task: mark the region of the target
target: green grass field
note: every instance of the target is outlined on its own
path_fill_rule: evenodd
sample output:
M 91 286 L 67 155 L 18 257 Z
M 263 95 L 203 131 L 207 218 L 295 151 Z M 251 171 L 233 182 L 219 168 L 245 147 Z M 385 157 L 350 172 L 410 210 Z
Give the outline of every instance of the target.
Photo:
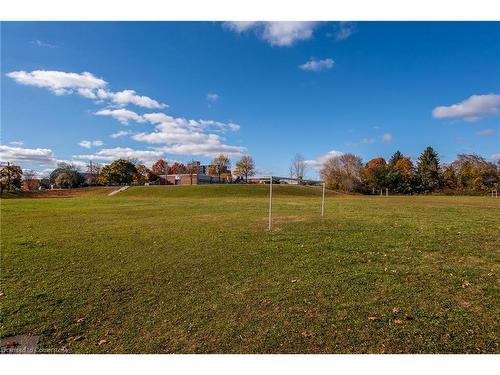
M 500 312 L 499 299 L 500 200 L 489 197 L 370 197 L 327 194 L 325 218 L 320 218 L 320 191 L 314 188 L 275 186 L 273 232 L 267 232 L 267 186 L 218 186 L 181 187 L 134 187 L 108 198 L 109 189 L 86 189 L 65 198 L 11 199 L 1 200 L 1 337 L 28 333 L 41 335 L 40 347 L 63 349 L 73 353 L 216 353 L 499 353 Z

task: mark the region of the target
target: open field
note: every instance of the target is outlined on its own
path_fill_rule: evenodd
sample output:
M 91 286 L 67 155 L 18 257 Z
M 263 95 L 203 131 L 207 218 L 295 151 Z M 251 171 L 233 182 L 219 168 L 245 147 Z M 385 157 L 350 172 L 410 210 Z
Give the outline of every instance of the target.
M 319 216 L 320 190 L 276 185 L 274 231 L 267 232 L 267 186 L 216 186 L 183 187 L 135 187 L 109 198 L 107 189 L 89 190 L 68 198 L 10 199 L 1 200 L 1 291 L 2 317 L 0 337 L 29 333 L 41 335 L 42 348 L 64 348 L 70 352 L 213 353 L 446 353 L 499 353 L 500 312 L 499 299 L 500 199 L 485 197 L 368 197 L 327 194 L 325 218 Z

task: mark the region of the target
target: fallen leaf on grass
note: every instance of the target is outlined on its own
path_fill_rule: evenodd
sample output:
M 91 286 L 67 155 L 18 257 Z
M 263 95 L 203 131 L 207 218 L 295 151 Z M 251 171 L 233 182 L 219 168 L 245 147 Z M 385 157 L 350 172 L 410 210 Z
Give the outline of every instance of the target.
M 98 342 L 98 346 L 100 346 L 108 342 L 107 341 L 106 339 L 102 339 Z
M 86 319 L 82 317 L 82 318 L 77 319 L 76 322 L 79 323 L 83 322 L 83 321 Z
M 400 312 L 400 308 L 398 307 L 393 307 L 392 312 L 396 314 Z
M 11 348 L 16 346 L 19 344 L 16 341 L 12 340 L 6 340 L 3 344 L 3 346 L 7 348 Z
M 311 337 L 312 335 L 310 332 L 306 331 L 305 331 L 300 334 L 304 337 Z
M 414 318 L 413 317 L 406 314 L 404 316 L 405 321 L 406 320 L 413 320 Z
M 403 321 L 400 319 L 395 319 L 394 322 L 396 324 L 403 324 Z
M 380 321 L 380 318 L 376 316 L 368 316 L 368 320 L 371 321 Z
M 291 282 L 293 283 L 295 283 L 299 280 L 295 279 L 292 279 Z

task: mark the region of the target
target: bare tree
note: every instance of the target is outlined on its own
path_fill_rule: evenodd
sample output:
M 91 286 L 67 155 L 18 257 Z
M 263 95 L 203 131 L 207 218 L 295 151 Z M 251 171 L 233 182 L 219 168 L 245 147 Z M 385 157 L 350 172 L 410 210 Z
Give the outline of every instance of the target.
M 361 158 L 353 154 L 349 153 L 329 158 L 324 164 L 320 174 L 322 179 L 329 188 L 351 192 L 356 190 L 359 186 L 361 182 L 361 176 L 362 162 Z
M 86 183 L 90 185 L 96 185 L 98 181 L 99 177 L 100 174 L 102 170 L 102 166 L 100 164 L 90 161 L 87 167 Z
M 187 172 L 190 176 L 190 183 L 192 186 L 193 182 L 193 175 L 198 174 L 199 172 L 199 163 L 193 160 L 192 160 L 187 164 L 186 169 Z
M 299 180 L 299 183 L 303 180 L 306 166 L 304 158 L 302 154 L 298 153 L 297 153 L 292 160 L 290 167 L 290 174 L 292 178 L 295 178 Z
M 25 169 L 24 171 L 23 169 L 23 181 L 25 181 L 28 188 L 28 190 L 33 190 L 37 188 L 37 173 L 33 170 L 29 169 Z

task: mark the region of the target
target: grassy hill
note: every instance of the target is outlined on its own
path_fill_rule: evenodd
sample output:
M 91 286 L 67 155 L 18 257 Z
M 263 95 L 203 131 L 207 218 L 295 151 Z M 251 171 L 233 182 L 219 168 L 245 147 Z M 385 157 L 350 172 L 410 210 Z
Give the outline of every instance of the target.
M 41 335 L 41 348 L 79 353 L 167 352 L 188 353 L 381 353 L 498 353 L 500 322 L 498 277 L 500 254 L 499 215 L 500 201 L 490 197 L 374 197 L 327 195 L 325 217 L 320 217 L 320 188 L 275 185 L 273 232 L 267 232 L 267 186 L 137 186 L 108 198 L 106 190 L 85 190 L 68 199 L 7 199 L 1 201 L 1 289 L 2 319 L 0 337 L 29 333 Z

